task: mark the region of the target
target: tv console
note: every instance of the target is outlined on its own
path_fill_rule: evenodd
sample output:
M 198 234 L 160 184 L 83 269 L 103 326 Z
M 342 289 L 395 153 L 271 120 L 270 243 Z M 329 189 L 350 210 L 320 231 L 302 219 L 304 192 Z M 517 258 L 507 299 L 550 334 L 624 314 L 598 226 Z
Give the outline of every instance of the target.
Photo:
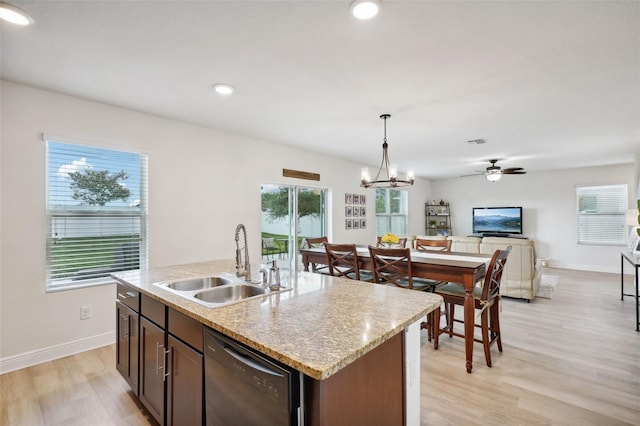
M 490 233 L 482 233 L 478 234 L 472 234 L 468 236 L 471 237 L 476 237 L 480 238 L 487 237 L 496 237 L 511 238 L 524 239 L 528 239 L 528 237 L 522 235 L 514 234 L 510 234 Z

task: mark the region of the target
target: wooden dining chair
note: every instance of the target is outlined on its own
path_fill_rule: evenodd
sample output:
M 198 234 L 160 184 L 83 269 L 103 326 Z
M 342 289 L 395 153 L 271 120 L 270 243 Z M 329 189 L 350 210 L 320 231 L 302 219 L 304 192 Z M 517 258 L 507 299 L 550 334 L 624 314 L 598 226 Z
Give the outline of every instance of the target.
M 416 239 L 416 250 L 423 252 L 428 252 L 449 253 L 451 248 L 451 240 L 438 240 L 420 239 Z M 432 292 L 440 285 L 447 284 L 443 281 L 435 280 L 421 279 L 425 281 L 425 285 L 428 283 Z
M 487 270 L 482 287 L 475 286 L 473 294 L 475 309 L 480 310 L 480 325 L 476 324 L 474 319 L 474 326 L 481 329 L 481 340 L 474 337 L 474 341 L 482 343 L 488 368 L 492 366 L 490 346 L 497 342 L 498 350 L 502 353 L 502 347 L 499 317 L 499 293 L 501 280 L 508 256 L 511 250 L 511 245 L 505 250 L 496 250 L 492 257 Z M 463 333 L 454 332 L 454 323 L 464 323 L 464 321 L 455 319 L 455 305 L 464 306 L 465 296 L 465 290 L 463 284 L 449 283 L 436 289 L 435 293 L 442 296 L 444 300 L 447 324 L 444 328 L 436 331 L 438 333 L 447 333 L 451 336 L 466 337 Z
M 420 239 L 416 239 L 415 246 L 417 251 L 429 251 L 446 252 L 450 252 L 451 248 L 451 240 L 436 240 Z
M 370 281 L 373 279 L 372 274 L 360 270 L 361 261 L 358 256 L 357 249 L 355 244 L 332 244 L 325 241 L 324 245 L 327 256 L 327 263 L 330 275 L 364 281 Z
M 314 238 L 310 237 L 306 237 L 304 240 L 307 248 L 324 248 L 324 243 L 329 241 L 325 235 L 320 237 L 316 237 Z M 329 265 L 325 264 L 311 263 L 311 268 L 312 272 L 329 273 L 328 266 Z
M 431 284 L 429 280 L 420 279 L 412 277 L 412 269 L 411 252 L 409 248 L 389 248 L 368 246 L 371 258 L 374 264 L 373 277 L 374 283 L 395 285 L 395 286 L 411 290 L 426 291 L 431 289 Z M 423 328 L 427 329 L 428 341 L 433 337 L 438 340 L 439 333 L 435 326 L 439 323 L 435 320 L 440 318 L 440 307 L 427 315 L 427 320 Z
M 328 242 L 328 238 L 326 236 L 322 236 L 320 237 L 306 237 L 305 239 L 306 247 L 309 248 L 319 248 L 324 247 L 324 242 Z
M 398 243 L 393 245 L 391 248 L 404 248 L 406 247 L 407 239 L 406 237 L 401 237 L 403 238 L 399 238 L 399 242 Z M 376 239 L 376 247 L 383 247 L 381 241 L 382 237 L 378 236 Z

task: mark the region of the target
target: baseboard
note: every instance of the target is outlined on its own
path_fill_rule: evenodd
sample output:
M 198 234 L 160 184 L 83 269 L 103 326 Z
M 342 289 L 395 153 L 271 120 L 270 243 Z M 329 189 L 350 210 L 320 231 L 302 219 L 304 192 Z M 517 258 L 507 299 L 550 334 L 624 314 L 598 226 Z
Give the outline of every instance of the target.
M 620 267 L 615 267 L 595 266 L 591 265 L 571 264 L 560 262 L 548 261 L 548 266 L 551 268 L 567 269 L 574 270 L 593 272 L 597 272 L 610 273 L 620 274 Z
M 6 373 L 68 356 L 105 346 L 115 343 L 115 331 L 114 331 L 86 338 L 28 352 L 6 358 L 0 359 L 0 374 Z

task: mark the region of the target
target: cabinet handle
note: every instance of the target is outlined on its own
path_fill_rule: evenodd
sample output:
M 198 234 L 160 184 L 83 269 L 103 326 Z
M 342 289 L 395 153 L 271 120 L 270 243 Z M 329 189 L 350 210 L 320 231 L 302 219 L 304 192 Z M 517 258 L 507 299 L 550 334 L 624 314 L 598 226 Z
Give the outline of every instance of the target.
M 130 325 L 129 321 L 130 317 L 128 315 L 123 318 L 125 325 L 125 332 L 123 337 L 127 340 L 129 340 L 130 336 Z
M 126 292 L 128 293 L 117 293 L 118 298 L 121 299 L 126 299 L 136 297 L 136 295 L 130 292 Z
M 167 362 L 169 355 L 171 355 L 173 359 L 173 348 L 171 347 L 166 351 L 164 353 L 164 363 L 163 368 L 165 372 L 163 376 L 163 381 L 166 381 L 166 379 L 171 373 L 171 371 L 167 371 Z M 168 364 L 171 365 L 171 363 Z
M 164 345 L 160 345 L 157 341 L 156 343 L 156 374 L 160 374 L 160 370 L 163 370 L 165 366 L 164 356 Z M 161 347 L 163 350 L 163 364 L 164 365 L 160 366 L 159 351 Z

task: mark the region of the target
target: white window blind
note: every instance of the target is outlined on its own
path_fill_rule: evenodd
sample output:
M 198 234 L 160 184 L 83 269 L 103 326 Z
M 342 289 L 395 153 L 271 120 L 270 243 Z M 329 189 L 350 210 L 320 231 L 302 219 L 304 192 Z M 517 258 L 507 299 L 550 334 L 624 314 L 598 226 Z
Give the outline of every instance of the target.
M 143 154 L 105 149 L 66 143 L 45 138 L 47 153 L 47 216 L 48 230 L 46 251 L 47 255 L 47 290 L 50 291 L 101 284 L 114 281 L 108 275 L 113 272 L 147 267 L 148 242 L 147 237 L 147 156 Z
M 408 191 L 396 189 L 382 189 L 378 188 L 376 191 L 376 232 L 379 237 L 387 233 L 393 233 L 397 235 L 406 235 L 407 231 Z
M 628 207 L 627 192 L 627 185 L 605 185 L 601 186 L 591 186 L 577 187 L 577 198 L 579 233 L 579 244 L 625 245 L 627 240 L 627 231 L 625 223 L 625 212 Z

